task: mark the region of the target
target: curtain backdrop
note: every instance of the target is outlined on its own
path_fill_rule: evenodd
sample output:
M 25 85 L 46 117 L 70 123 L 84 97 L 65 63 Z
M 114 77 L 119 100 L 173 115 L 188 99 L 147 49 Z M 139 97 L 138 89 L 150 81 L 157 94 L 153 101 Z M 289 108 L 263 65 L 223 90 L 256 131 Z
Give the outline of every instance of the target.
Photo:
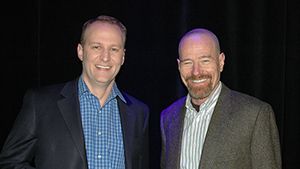
M 282 150 L 283 168 L 295 168 L 300 166 L 300 142 L 300 111 L 299 102 L 300 90 L 299 86 L 300 78 L 300 42 L 300 23 L 300 4 L 298 0 L 251 0 L 247 1 L 229 0 L 199 0 L 195 1 L 181 0 L 156 0 L 152 1 L 140 0 L 86 0 L 81 2 L 69 0 L 59 1 L 47 0 L 25 1 L 2 1 L 1 10 L 1 53 L 2 57 L 1 66 L 1 92 L 2 96 L 0 121 L 1 125 L 0 146 L 2 146 L 20 109 L 25 91 L 29 88 L 42 86 L 65 82 L 76 78 L 81 72 L 81 65 L 76 53 L 76 48 L 80 38 L 82 24 L 89 19 L 102 14 L 114 16 L 123 22 L 128 30 L 125 64 L 117 78 L 117 83 L 120 89 L 148 104 L 150 111 L 150 155 L 151 169 L 159 168 L 160 149 L 161 145 L 159 123 L 161 111 L 180 98 L 185 96 L 187 92 L 180 79 L 177 68 L 177 48 L 180 38 L 189 30 L 200 27 L 209 29 L 219 37 L 221 49 L 226 55 L 224 71 L 220 80 L 230 88 L 256 97 L 272 105 L 275 113 L 279 131 Z

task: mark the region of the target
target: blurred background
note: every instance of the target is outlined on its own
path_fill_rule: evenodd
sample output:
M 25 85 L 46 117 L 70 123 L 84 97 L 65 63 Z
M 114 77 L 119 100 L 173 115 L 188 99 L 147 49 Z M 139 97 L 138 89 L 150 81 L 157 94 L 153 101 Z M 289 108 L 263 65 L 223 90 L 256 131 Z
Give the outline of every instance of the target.
M 220 79 L 230 88 L 251 95 L 271 104 L 275 113 L 281 142 L 283 167 L 288 169 L 300 167 L 300 142 L 300 108 L 299 104 L 300 88 L 300 33 L 300 2 L 296 0 L 251 0 L 247 1 L 229 0 L 199 0 L 195 1 L 183 0 L 97 0 L 74 1 L 37 0 L 19 1 L 11 0 L 2 2 L 1 7 L 1 63 L 1 82 L 0 145 L 1 149 L 21 106 L 24 93 L 30 88 L 66 82 L 74 79 L 81 74 L 81 64 L 77 56 L 76 49 L 80 39 L 81 27 L 88 19 L 95 18 L 100 15 L 110 15 L 120 20 L 128 29 L 125 63 L 117 78 L 117 84 L 120 89 L 146 103 L 150 109 L 150 157 L 151 169 L 159 168 L 160 149 L 161 143 L 159 125 L 161 111 L 180 98 L 188 93 L 180 80 L 176 59 L 178 58 L 177 49 L 180 38 L 190 30 L 199 27 L 209 29 L 217 35 L 221 45 L 221 50 L 226 54 L 225 67 Z

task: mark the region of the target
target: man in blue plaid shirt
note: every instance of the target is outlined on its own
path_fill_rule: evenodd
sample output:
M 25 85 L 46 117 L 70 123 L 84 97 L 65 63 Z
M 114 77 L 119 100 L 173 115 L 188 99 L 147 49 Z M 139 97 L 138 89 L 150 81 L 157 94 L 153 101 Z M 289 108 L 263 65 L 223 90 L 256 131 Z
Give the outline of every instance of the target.
M 78 57 L 82 62 L 83 69 L 81 76 L 74 80 L 63 84 L 27 90 L 21 111 L 7 140 L 0 156 L 0 168 L 41 168 L 46 169 L 50 168 L 77 169 L 89 168 L 118 169 L 144 169 L 149 167 L 148 124 L 149 110 L 147 105 L 118 89 L 115 79 L 125 59 L 125 53 L 126 29 L 124 25 L 115 18 L 108 16 L 98 16 L 100 17 L 88 21 L 84 24 L 81 37 L 81 41 L 77 48 Z

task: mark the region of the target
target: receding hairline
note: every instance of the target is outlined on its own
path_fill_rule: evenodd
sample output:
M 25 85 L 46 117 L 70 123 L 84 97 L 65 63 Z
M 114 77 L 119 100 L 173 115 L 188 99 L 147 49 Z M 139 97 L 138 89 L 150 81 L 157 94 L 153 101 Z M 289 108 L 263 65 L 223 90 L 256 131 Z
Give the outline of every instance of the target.
M 124 44 L 125 47 L 127 33 L 127 29 L 123 24 L 122 22 L 115 18 L 110 16 L 104 15 L 100 15 L 95 19 L 91 19 L 89 20 L 83 25 L 81 34 L 80 41 L 81 45 L 84 45 L 85 41 L 85 34 L 87 29 L 94 23 L 101 22 L 99 23 L 109 24 L 115 26 L 117 26 L 120 30 L 123 36 Z

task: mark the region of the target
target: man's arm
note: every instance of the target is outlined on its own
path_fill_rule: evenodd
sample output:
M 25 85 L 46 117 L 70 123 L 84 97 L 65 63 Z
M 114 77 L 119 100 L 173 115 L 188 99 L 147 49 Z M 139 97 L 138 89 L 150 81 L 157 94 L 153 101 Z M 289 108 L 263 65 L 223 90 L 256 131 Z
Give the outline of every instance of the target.
M 144 130 L 143 128 L 144 133 L 143 146 L 144 144 L 143 149 L 143 158 L 142 163 L 144 163 L 140 166 L 144 166 L 145 169 L 148 169 L 149 167 L 149 109 L 147 106 L 146 111 L 146 112 L 144 124 Z
M 25 167 L 29 169 L 34 168 L 30 166 L 35 155 L 36 150 L 37 146 L 36 127 L 35 111 L 32 93 L 31 91 L 28 91 L 25 96 L 23 100 L 23 104 L 20 113 L 16 119 L 12 129 L 3 147 L 3 149 L 0 155 L 0 169 L 13 168 L 23 168 Z
M 164 126 L 163 119 L 163 113 L 162 113 L 160 118 L 160 122 L 161 138 L 162 142 L 161 155 L 160 163 L 161 169 L 165 169 L 165 161 L 166 145 L 166 139 Z
M 279 138 L 278 129 L 277 127 L 274 113 L 270 105 L 266 105 L 268 106 L 263 106 L 257 117 L 253 135 L 251 143 L 252 167 L 253 168 L 275 169 L 276 168 L 281 169 L 281 156 Z

